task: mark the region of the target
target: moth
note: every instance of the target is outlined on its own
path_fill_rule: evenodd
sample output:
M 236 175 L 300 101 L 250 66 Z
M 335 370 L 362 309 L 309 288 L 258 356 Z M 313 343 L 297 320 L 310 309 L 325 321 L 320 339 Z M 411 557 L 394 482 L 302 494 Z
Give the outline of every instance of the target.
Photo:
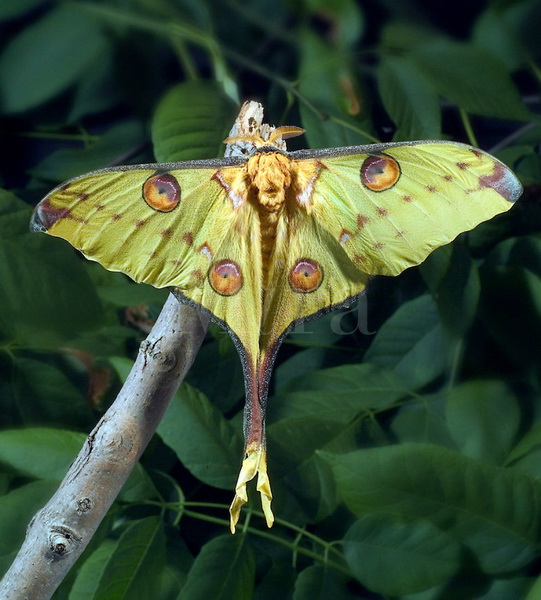
M 32 218 L 31 229 L 64 238 L 85 255 L 110 270 L 124 273 L 136 281 L 171 288 L 178 300 L 199 308 L 230 333 L 241 356 L 247 399 L 244 420 L 245 452 L 230 511 L 231 532 L 235 530 L 242 506 L 248 501 L 247 483 L 256 477 L 267 526 L 272 526 L 271 491 L 266 462 L 265 409 L 272 366 L 281 343 L 290 329 L 305 320 L 353 302 L 374 275 L 397 275 L 409 267 L 420 264 L 432 250 L 453 240 L 457 235 L 509 209 L 523 191 L 517 178 L 502 162 L 482 151 L 460 143 L 436 141 L 406 142 L 287 152 L 282 139 L 304 132 L 298 127 L 267 128 L 257 125 L 226 142 L 243 150 L 238 155 L 220 159 L 106 168 L 77 177 L 57 187 L 38 204 Z

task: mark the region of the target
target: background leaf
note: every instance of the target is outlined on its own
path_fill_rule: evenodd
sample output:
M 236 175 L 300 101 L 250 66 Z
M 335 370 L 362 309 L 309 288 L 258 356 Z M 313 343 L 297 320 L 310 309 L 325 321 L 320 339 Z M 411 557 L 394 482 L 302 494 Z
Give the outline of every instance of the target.
M 215 538 L 206 544 L 196 559 L 188 575 L 188 579 L 179 596 L 179 600 L 225 600 L 231 598 L 242 600 L 247 600 L 251 598 L 254 582 L 254 574 L 255 565 L 252 550 L 245 536 L 235 536 L 226 535 Z M 210 573 L 221 573 L 221 577 L 210 577 Z
M 156 160 L 160 162 L 213 158 L 223 154 L 224 147 L 223 141 L 227 136 L 237 111 L 233 102 L 227 98 L 219 85 L 203 81 L 191 81 L 176 86 L 170 89 L 157 106 L 152 125 L 152 138 Z
M 446 418 L 451 434 L 464 454 L 481 459 L 496 465 L 504 463 L 518 430 L 520 416 L 518 404 L 514 395 L 508 387 L 499 381 L 471 381 L 455 387 L 451 392 L 446 407 Z
M 2 108 L 5 113 L 23 112 L 53 98 L 73 84 L 87 67 L 98 62 L 108 49 L 107 40 L 95 18 L 75 5 L 58 5 L 39 21 L 32 25 L 11 41 L 0 58 L 0 88 L 2 92 Z M 47 48 L 46 53 L 41 50 Z
M 538 515 L 536 510 L 540 489 L 535 479 L 514 471 L 492 467 L 441 447 L 419 444 L 403 445 L 384 448 L 360 450 L 339 456 L 327 454 L 323 456 L 331 463 L 337 481 L 339 492 L 352 512 L 358 516 L 386 511 L 408 518 L 417 517 L 427 518 L 440 527 L 447 529 L 473 552 L 481 567 L 487 573 L 505 573 L 529 563 L 534 556 L 537 543 Z M 489 506 L 486 502 L 487 494 L 493 499 Z
M 448 347 L 434 303 L 429 296 L 422 296 L 403 304 L 395 313 L 379 330 L 364 357 L 365 361 L 393 370 L 408 385 L 415 389 L 429 382 L 442 373 L 449 362 Z
M 488 53 L 478 48 L 446 40 L 437 40 L 432 43 L 417 47 L 412 56 L 415 62 L 433 82 L 439 93 L 466 111 L 486 116 L 513 119 L 529 119 L 528 112 L 511 81 L 503 63 Z
M 93 593 L 87 598 L 112 598 L 141 600 L 150 596 L 156 588 L 160 576 L 165 550 L 165 541 L 162 523 L 158 517 L 149 517 L 145 519 L 133 521 L 125 530 L 114 547 L 109 547 L 111 551 L 105 562 L 101 556 L 90 564 L 78 580 L 79 589 L 86 588 L 88 592 Z M 92 591 L 92 579 L 99 579 L 99 584 Z
M 231 488 L 236 480 L 239 458 L 242 454 L 243 443 L 240 436 L 223 417 L 209 402 L 205 396 L 187 384 L 183 384 L 158 427 L 158 433 L 165 443 L 174 450 L 178 457 L 192 473 L 207 484 L 222 488 Z
M 410 59 L 403 57 L 388 56 L 380 63 L 378 73 L 378 87 L 385 107 L 397 128 L 394 138 L 395 141 L 425 139 L 438 139 L 441 133 L 440 124 L 440 110 L 437 96 L 421 70 Z
M 346 600 L 350 595 L 343 577 L 335 572 L 320 565 L 314 565 L 303 570 L 299 575 L 295 584 L 295 589 L 293 597 L 294 600 L 322 600 L 326 598 L 332 598 L 338 600 Z
M 434 527 L 430 522 L 421 520 L 404 521 L 390 514 L 377 513 L 365 515 L 351 526 L 344 539 L 344 549 L 346 559 L 356 577 L 370 589 L 386 595 L 400 595 L 424 590 L 446 581 L 456 573 L 459 567 L 460 548 L 458 542 L 450 535 Z

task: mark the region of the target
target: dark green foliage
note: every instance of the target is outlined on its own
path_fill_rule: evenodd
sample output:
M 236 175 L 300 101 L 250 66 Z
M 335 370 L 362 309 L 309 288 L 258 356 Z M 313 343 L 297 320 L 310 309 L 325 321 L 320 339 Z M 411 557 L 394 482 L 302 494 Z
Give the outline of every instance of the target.
M 269 400 L 268 455 L 277 524 L 267 531 L 257 503 L 249 505 L 234 537 L 228 533 L 228 506 L 241 458 L 243 387 L 240 363 L 228 335 L 214 327 L 145 454 L 82 558 L 56 593 L 55 600 L 232 600 L 265 599 L 536 600 L 540 598 L 541 530 L 541 179 L 539 105 L 541 1 L 535 0 L 490 3 L 358 2 L 352 0 L 252 1 L 168 0 L 157 2 L 19 0 L 0 4 L 0 27 L 0 333 L 0 571 L 6 571 L 20 545 L 29 519 L 51 496 L 92 427 L 112 401 L 166 295 L 85 261 L 64 241 L 27 232 L 31 207 L 53 186 L 74 175 L 114 164 L 209 158 L 219 155 L 241 99 L 263 101 L 269 123 L 303 126 L 308 132 L 289 147 L 322 147 L 407 139 L 450 138 L 493 150 L 516 171 L 527 189 L 517 207 L 433 253 L 421 266 L 395 278 L 378 278 L 355 307 L 303 325 L 288 337 L 278 357 Z

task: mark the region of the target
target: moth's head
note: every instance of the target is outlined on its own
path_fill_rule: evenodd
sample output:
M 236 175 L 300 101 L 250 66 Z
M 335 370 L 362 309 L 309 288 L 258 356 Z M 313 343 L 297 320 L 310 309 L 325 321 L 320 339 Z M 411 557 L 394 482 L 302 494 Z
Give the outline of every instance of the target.
M 293 126 L 282 126 L 271 130 L 269 135 L 265 137 L 258 133 L 254 133 L 230 137 L 223 141 L 230 146 L 234 146 L 240 155 L 249 156 L 255 153 L 258 149 L 263 147 L 268 148 L 275 148 L 280 151 L 285 151 L 285 145 L 282 140 L 304 134 L 305 130 L 301 128 Z

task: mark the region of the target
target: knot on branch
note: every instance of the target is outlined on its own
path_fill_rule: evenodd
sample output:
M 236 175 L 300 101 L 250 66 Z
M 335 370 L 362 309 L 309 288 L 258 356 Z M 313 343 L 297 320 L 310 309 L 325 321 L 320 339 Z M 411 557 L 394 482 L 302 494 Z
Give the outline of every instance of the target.
M 112 464 L 121 464 L 132 461 L 133 455 L 139 453 L 140 445 L 137 438 L 138 430 L 138 423 L 132 419 L 126 418 L 122 426 L 122 431 L 111 431 L 108 429 L 101 434 L 100 439 L 100 449 L 103 459 L 107 459 Z
M 90 498 L 86 497 L 77 500 L 77 509 L 76 509 L 79 514 L 82 514 L 88 512 L 92 507 L 92 502 Z
M 72 529 L 62 525 L 57 525 L 51 527 L 48 537 L 48 547 L 53 555 L 53 558 L 60 558 L 75 550 L 81 541 L 81 537 L 76 534 Z
M 140 352 L 144 359 L 145 368 L 149 363 L 153 363 L 153 366 L 158 366 L 167 371 L 173 370 L 177 366 L 178 358 L 176 354 L 162 344 L 162 339 L 161 337 L 153 341 L 147 339 L 142 342 L 140 348 Z

